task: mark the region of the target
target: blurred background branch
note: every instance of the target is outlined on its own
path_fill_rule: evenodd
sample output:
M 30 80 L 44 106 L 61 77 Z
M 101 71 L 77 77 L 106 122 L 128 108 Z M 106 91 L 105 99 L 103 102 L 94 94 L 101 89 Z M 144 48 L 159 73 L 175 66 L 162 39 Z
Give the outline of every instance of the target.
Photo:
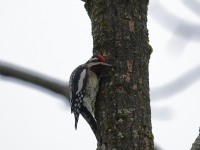
M 182 3 L 186 5 L 185 6 L 189 8 L 191 12 L 192 12 L 196 15 L 200 17 L 200 8 L 199 10 L 200 6 L 200 1 L 196 0 L 182 0 Z
M 200 39 L 200 24 L 198 23 L 192 23 L 188 21 L 182 19 L 176 16 L 166 9 L 167 5 L 166 7 L 162 5 L 159 1 L 157 1 L 151 3 L 151 17 L 157 21 L 160 25 L 166 29 L 167 29 L 171 32 L 172 31 L 174 31 L 174 34 L 182 38 L 186 38 L 189 42 L 190 40 L 197 41 L 197 43 Z M 192 4 L 191 2 L 190 4 Z
M 151 91 L 151 99 L 154 100 L 158 100 L 167 98 L 175 95 L 183 91 L 187 88 L 191 86 L 193 84 L 197 82 L 200 78 L 200 65 L 199 65 L 194 68 L 190 70 L 173 81 L 170 82 L 162 86 L 160 86 L 156 88 L 152 88 Z
M 0 61 L 0 74 L 7 77 L 11 77 L 28 82 L 39 86 L 49 90 L 57 94 L 60 94 L 66 97 L 67 98 L 69 98 L 68 88 L 68 84 L 56 79 L 48 77 L 48 76 L 34 72 L 30 70 L 11 64 Z
M 170 51 L 173 55 L 175 50 L 176 54 L 178 51 L 178 56 L 184 52 L 184 50 L 189 42 L 199 42 L 200 40 L 200 23 L 190 21 L 186 20 L 189 18 L 184 19 L 177 16 L 172 13 L 168 10 L 168 6 L 163 5 L 161 2 L 157 1 L 152 1 L 151 4 L 151 8 L 150 13 L 152 18 L 161 26 L 165 29 L 171 32 L 172 36 L 170 40 L 168 42 L 166 48 L 167 46 L 167 51 Z M 200 15 L 200 11 L 199 9 L 200 3 L 195 0 L 182 0 L 182 3 L 194 13 L 199 17 Z M 184 18 L 187 17 L 186 15 Z

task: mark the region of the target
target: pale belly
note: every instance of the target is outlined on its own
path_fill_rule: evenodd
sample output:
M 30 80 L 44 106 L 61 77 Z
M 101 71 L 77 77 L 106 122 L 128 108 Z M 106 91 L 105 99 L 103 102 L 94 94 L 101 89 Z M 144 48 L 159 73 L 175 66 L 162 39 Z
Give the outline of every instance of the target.
M 99 86 L 98 83 L 98 79 L 96 75 L 94 74 L 93 73 L 93 77 L 89 79 L 89 85 L 87 91 L 88 89 L 88 94 L 86 95 L 85 96 L 83 100 L 83 104 L 93 116 L 95 119 L 94 115 L 95 107 L 96 96 L 98 91 Z

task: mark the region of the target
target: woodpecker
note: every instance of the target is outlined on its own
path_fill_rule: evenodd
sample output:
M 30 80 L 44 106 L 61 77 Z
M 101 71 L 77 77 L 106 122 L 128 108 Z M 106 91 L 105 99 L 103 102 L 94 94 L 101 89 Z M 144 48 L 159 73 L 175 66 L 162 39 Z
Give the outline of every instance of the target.
M 91 57 L 87 62 L 77 67 L 71 74 L 69 84 L 70 94 L 71 112 L 74 113 L 75 121 L 75 129 L 77 129 L 78 120 L 79 118 L 79 114 L 81 114 L 88 123 L 95 134 L 96 134 L 97 128 L 96 120 L 94 115 L 95 111 L 95 105 L 96 97 L 99 87 L 99 82 L 101 78 L 101 74 L 104 70 L 106 68 L 111 66 L 112 65 L 108 64 L 103 56 L 99 54 L 96 54 Z

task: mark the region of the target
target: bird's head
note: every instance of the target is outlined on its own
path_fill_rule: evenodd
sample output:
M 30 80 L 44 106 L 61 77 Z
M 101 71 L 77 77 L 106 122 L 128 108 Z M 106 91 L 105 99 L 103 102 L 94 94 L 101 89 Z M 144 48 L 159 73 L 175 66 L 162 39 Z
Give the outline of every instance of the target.
M 102 55 L 98 54 L 96 54 L 92 56 L 86 63 L 90 69 L 98 75 L 101 74 L 102 70 L 108 67 L 109 67 L 113 66 L 111 65 L 107 63 L 106 64 L 106 60 Z

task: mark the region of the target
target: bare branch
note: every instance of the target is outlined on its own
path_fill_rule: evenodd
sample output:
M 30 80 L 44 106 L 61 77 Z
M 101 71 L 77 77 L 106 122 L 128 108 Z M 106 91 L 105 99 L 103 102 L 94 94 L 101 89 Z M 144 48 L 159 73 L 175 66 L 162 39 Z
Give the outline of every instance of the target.
M 31 71 L 27 69 L 22 68 L 18 66 L 0 61 L 0 74 L 4 76 L 11 77 L 28 82 L 42 87 L 47 89 L 58 94 L 60 94 L 68 98 L 69 98 L 68 86 L 67 83 L 65 83 L 61 81 L 54 79 L 44 75 Z
M 175 35 L 181 36 L 180 37 L 185 39 L 188 41 L 192 40 L 195 41 L 199 42 L 200 36 L 200 25 L 197 23 L 191 23 L 184 20 L 180 18 L 175 16 L 168 11 L 162 4 L 157 1 L 152 3 L 151 4 L 151 11 L 150 9 L 151 17 L 152 17 L 157 21 L 158 21 L 161 26 L 164 27 L 172 32 L 174 29 Z
M 190 9 L 190 11 L 191 11 L 196 15 L 200 17 L 200 12 L 199 7 L 200 9 L 200 4 L 198 0 L 184 0 L 180 1 L 184 4 L 186 4 L 184 5 Z
M 197 66 L 186 73 L 179 77 L 175 80 L 165 85 L 157 87 L 158 88 L 152 88 L 151 92 L 151 96 L 152 100 L 157 100 L 167 98 L 176 94 L 183 91 L 184 90 L 188 87 L 197 82 L 200 78 L 200 65 Z

